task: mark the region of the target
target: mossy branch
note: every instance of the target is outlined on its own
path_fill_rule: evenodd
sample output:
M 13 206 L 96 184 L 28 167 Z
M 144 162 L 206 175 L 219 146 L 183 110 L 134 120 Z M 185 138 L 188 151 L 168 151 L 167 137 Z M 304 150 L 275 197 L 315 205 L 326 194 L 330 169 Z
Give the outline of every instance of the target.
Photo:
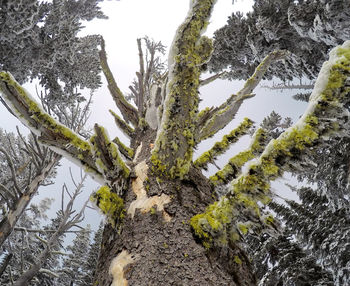
M 132 139 L 135 135 L 135 130 L 129 125 L 121 118 L 114 112 L 111 110 L 108 111 L 113 115 L 115 122 L 118 127 L 124 134 L 125 135 L 130 139 Z
M 90 172 L 96 179 L 101 178 L 101 174 L 98 170 L 93 159 L 90 144 L 73 131 L 57 121 L 44 111 L 36 101 L 32 97 L 13 77 L 9 72 L 0 72 L 0 90 L 6 103 L 19 120 L 30 129 L 33 133 L 37 135 L 40 142 L 46 145 L 52 150 L 70 159 Z
M 241 214 L 243 210 L 246 214 L 244 225 L 249 228 L 261 225 L 273 225 L 272 217 L 262 218 L 260 214 L 259 203 L 267 204 L 271 199 L 270 181 L 279 177 L 291 167 L 295 168 L 298 164 L 303 162 L 303 158 L 310 148 L 314 149 L 320 146 L 333 135 L 340 136 L 350 136 L 346 132 L 350 115 L 347 107 L 350 102 L 350 87 L 349 83 L 350 73 L 350 40 L 330 51 L 330 60 L 324 63 L 317 80 L 311 96 L 307 110 L 295 125 L 289 128 L 276 139 L 271 140 L 258 160 L 249 166 L 245 172 L 231 183 L 231 191 L 217 202 L 209 206 L 204 213 L 194 216 L 191 220 L 191 225 L 196 233 L 208 247 L 213 244 L 225 244 L 229 240 L 239 240 L 242 233 L 237 223 L 242 218 Z M 330 124 L 335 117 L 338 124 Z
M 129 168 L 122 159 L 117 146 L 115 143 L 111 142 L 105 129 L 95 124 L 94 129 L 95 133 L 90 139 L 95 160 L 100 172 L 104 175 L 105 181 L 109 182 L 112 187 L 117 182 L 118 190 L 123 191 L 127 180 L 129 176 L 130 172 Z
M 264 60 L 259 64 L 254 73 L 246 82 L 243 88 L 236 94 L 231 95 L 227 100 L 227 101 L 218 107 L 213 109 L 206 113 L 205 120 L 200 120 L 198 127 L 200 129 L 199 136 L 199 142 L 209 137 L 213 136 L 230 122 L 233 120 L 240 107 L 244 100 L 255 96 L 252 92 L 260 82 L 264 75 L 267 70 L 272 63 L 278 60 L 284 59 L 288 54 L 288 52 L 283 50 L 278 50 L 273 52 L 272 52 L 264 58 Z
M 137 126 L 139 119 L 137 110 L 126 100 L 123 94 L 119 88 L 109 67 L 107 60 L 107 55 L 106 53 L 104 40 L 101 36 L 101 49 L 99 53 L 102 70 L 104 74 L 107 81 L 109 90 L 114 101 L 116 105 L 120 111 L 124 119 L 127 123 L 131 122 L 134 126 Z
M 177 31 L 172 45 L 170 51 L 168 63 L 169 69 L 169 79 L 167 87 L 161 126 L 160 126 L 151 159 L 153 166 L 153 171 L 160 175 L 172 178 L 178 177 L 182 178 L 187 174 L 192 161 L 193 149 L 195 145 L 195 140 L 196 122 L 199 99 L 198 90 L 200 82 L 199 78 L 202 70 L 201 67 L 209 58 L 212 51 L 212 41 L 206 37 L 200 35 L 206 28 L 211 12 L 216 1 L 212 0 L 193 0 L 188 15 Z
M 132 159 L 134 155 L 134 151 L 133 149 L 128 147 L 124 144 L 121 141 L 118 137 L 115 137 L 112 141 L 117 145 L 120 152 L 123 155 L 129 160 L 133 160 Z
M 254 123 L 249 118 L 245 118 L 242 123 L 228 134 L 223 137 L 221 141 L 216 142 L 212 148 L 202 154 L 194 163 L 197 168 L 207 169 L 209 163 L 213 163 L 216 158 L 227 151 L 233 143 L 237 142 L 244 134 L 245 136 Z
M 230 158 L 228 163 L 224 167 L 209 178 L 214 185 L 218 186 L 223 185 L 229 183 L 233 179 L 234 179 L 241 173 L 241 169 L 245 163 L 253 159 L 257 156 L 261 155 L 267 143 L 266 136 L 266 132 L 263 128 L 258 128 L 255 132 L 252 137 L 250 145 L 246 150 L 240 152 L 231 158 Z

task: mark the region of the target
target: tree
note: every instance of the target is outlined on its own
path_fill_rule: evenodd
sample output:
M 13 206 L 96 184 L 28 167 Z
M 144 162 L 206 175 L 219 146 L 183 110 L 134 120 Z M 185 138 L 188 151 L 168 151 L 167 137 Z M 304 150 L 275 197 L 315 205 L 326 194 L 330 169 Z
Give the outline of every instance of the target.
M 73 208 L 74 203 L 79 194 L 81 194 L 83 186 L 86 176 L 84 176 L 76 187 L 73 193 L 70 193 L 65 185 L 62 189 L 62 196 L 61 209 L 57 212 L 57 216 L 53 223 L 56 226 L 50 234 L 46 238 L 42 236 L 36 236 L 39 240 L 42 246 L 35 248 L 36 255 L 31 260 L 28 267 L 22 269 L 19 276 L 13 284 L 15 286 L 28 285 L 34 277 L 42 273 L 55 277 L 60 276 L 53 271 L 44 268 L 44 265 L 50 264 L 49 258 L 55 255 L 60 255 L 60 240 L 63 235 L 72 228 L 79 226 L 79 224 L 84 218 L 84 212 L 87 202 L 82 207 L 78 213 Z M 69 200 L 65 206 L 64 199 L 65 194 L 69 196 Z M 39 285 L 53 285 L 51 284 L 41 283 Z
M 308 187 L 303 187 L 296 190 L 300 197 L 302 203 L 297 203 L 293 201 L 288 201 L 286 206 L 274 202 L 269 205 L 286 223 L 286 228 L 285 233 L 294 235 L 298 244 L 309 252 L 315 260 L 319 261 L 320 266 L 332 273 L 334 285 L 344 285 L 348 284 L 350 278 L 348 269 L 350 260 L 347 254 L 349 247 L 349 212 L 347 208 L 343 208 L 335 210 L 333 209 L 326 196 L 318 195 L 315 191 Z
M 188 16 L 177 30 L 170 52 L 167 73 L 149 86 L 145 76 L 144 59 L 140 51 L 139 90 L 135 93 L 136 105 L 130 104 L 119 88 L 109 68 L 103 42 L 101 43 L 100 58 L 102 70 L 106 78 L 110 92 L 122 117 L 112 112 L 117 125 L 130 139 L 130 146 L 125 146 L 118 138 L 110 140 L 104 127 L 94 125 L 94 133 L 89 140 L 83 138 L 48 115 L 16 81 L 9 72 L 0 72 L 0 88 L 4 99 L 16 115 L 38 134 L 41 143 L 70 158 L 85 169 L 104 185 L 91 197 L 107 218 L 95 279 L 99 285 L 150 285 L 170 285 L 180 283 L 187 285 L 255 285 L 257 281 L 248 255 L 240 243 L 242 237 L 248 233 L 275 232 L 278 227 L 271 215 L 265 215 L 260 212 L 260 205 L 271 201 L 270 182 L 280 176 L 287 170 L 303 169 L 306 155 L 324 144 L 333 133 L 339 136 L 348 136 L 346 130 L 350 89 L 348 83 L 350 60 L 350 41 L 331 51 L 329 61 L 323 65 L 311 96 L 309 106 L 300 120 L 265 147 L 259 143 L 264 131 L 260 128 L 255 133 L 250 151 L 233 164 L 237 169 L 229 180 L 226 193 L 220 197 L 215 195 L 216 178 L 207 179 L 201 172 L 202 165 L 215 159 L 216 155 L 225 152 L 236 137 L 246 133 L 253 123 L 247 119 L 200 157 L 200 161 L 193 162 L 194 147 L 208 137 L 213 136 L 231 121 L 244 100 L 253 96 L 253 91 L 271 64 L 287 56 L 286 51 L 274 51 L 267 55 L 241 90 L 219 106 L 198 112 L 200 77 L 212 52 L 212 41 L 201 34 L 207 25 L 215 1 L 210 0 L 192 1 Z M 255 157 L 255 161 L 242 171 L 241 166 Z M 329 119 L 337 119 L 337 127 L 329 124 Z M 225 171 L 221 178 L 228 179 Z
M 89 251 L 88 252 L 86 261 L 83 264 L 83 270 L 85 274 L 83 276 L 81 285 L 92 285 L 93 283 L 93 279 L 95 275 L 97 264 L 101 246 L 103 230 L 104 225 L 103 222 L 101 222 L 98 229 L 95 234 L 92 242 L 89 247 Z
M 39 145 L 36 136 L 31 136 L 28 141 L 24 139 L 22 135 L 7 134 L 0 129 L 0 140 L 3 147 L 0 147 L 2 166 L 0 190 L 1 198 L 2 210 L 0 226 L 0 246 L 4 243 L 13 230 L 24 211 L 29 205 L 32 198 L 37 192 L 38 188 L 43 184 L 48 183 L 50 178 L 54 173 L 55 168 L 61 157 L 50 150 L 46 147 Z
M 0 69 L 11 72 L 20 83 L 37 78 L 42 86 L 48 91 L 48 99 L 54 102 L 74 99 L 74 88 L 76 87 L 96 89 L 100 85 L 98 51 L 99 37 L 95 35 L 83 37 L 78 37 L 78 33 L 82 28 L 82 21 L 89 21 L 95 18 L 106 18 L 98 6 L 99 0 L 69 0 L 41 1 L 35 0 L 25 1 L 1 0 L 0 5 Z M 59 83 L 64 82 L 64 89 Z
M 225 26 L 215 32 L 214 50 L 213 55 L 208 65 L 210 70 L 216 72 L 226 68 L 228 69 L 227 77 L 231 79 L 247 79 L 267 54 L 276 49 L 287 49 L 291 54 L 282 62 L 280 62 L 269 69 L 265 76 L 270 79 L 274 76 L 284 80 L 306 77 L 310 79 L 315 79 L 330 50 L 349 38 L 350 33 L 349 24 L 350 9 L 347 0 L 339 0 L 335 1 L 327 0 L 308 1 L 304 0 L 297 1 L 289 0 L 255 0 L 253 11 L 244 16 L 240 13 L 233 13 Z
M 77 233 L 76 237 L 73 241 L 72 245 L 68 246 L 67 249 L 70 253 L 67 255 L 63 261 L 63 266 L 62 273 L 59 280 L 60 285 L 90 285 L 84 283 L 83 278 L 84 274 L 85 274 L 84 270 L 84 266 L 88 257 L 87 249 L 89 248 L 90 242 L 90 232 L 91 230 L 89 224 L 86 228 Z

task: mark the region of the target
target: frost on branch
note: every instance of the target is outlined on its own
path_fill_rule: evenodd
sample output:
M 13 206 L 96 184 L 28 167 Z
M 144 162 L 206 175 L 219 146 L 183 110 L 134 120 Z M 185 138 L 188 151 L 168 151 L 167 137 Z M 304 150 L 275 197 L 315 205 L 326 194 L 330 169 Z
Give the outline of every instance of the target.
M 83 167 L 97 179 L 101 178 L 101 174 L 98 170 L 93 158 L 90 144 L 73 131 L 57 121 L 44 111 L 26 90 L 17 83 L 10 73 L 6 72 L 0 72 L 0 90 L 6 103 L 19 120 L 30 129 L 33 133 L 37 135 L 40 142 L 46 145 L 56 152 L 69 158 L 75 163 Z
M 260 157 L 240 176 L 231 182 L 231 189 L 228 194 L 207 208 L 206 212 L 194 216 L 191 220 L 191 224 L 196 234 L 204 240 L 205 245 L 218 244 L 225 244 L 229 240 L 237 240 L 251 228 L 259 228 L 260 224 L 273 225 L 273 218 L 269 216 L 262 219 L 260 212 L 259 203 L 267 204 L 270 200 L 270 181 L 280 177 L 284 171 L 299 168 L 305 154 L 320 146 L 334 134 L 340 137 L 350 136 L 345 131 L 349 116 L 349 112 L 346 107 L 349 103 L 350 91 L 350 40 L 331 51 L 329 61 L 324 63 L 321 70 L 310 98 L 308 108 L 296 124 L 289 128 L 276 139 L 271 140 Z M 244 213 L 248 220 L 243 218 Z
M 166 95 L 162 120 L 158 133 L 151 159 L 153 166 L 153 170 L 160 174 L 171 178 L 182 177 L 187 174 L 192 161 L 193 149 L 195 142 L 194 136 L 196 127 L 195 125 L 199 99 L 198 92 L 200 81 L 201 65 L 205 63 L 208 59 L 212 49 L 211 40 L 201 36 L 207 26 L 210 15 L 215 2 L 214 0 L 205 0 L 201 1 L 191 1 L 191 6 L 187 17 L 183 23 L 178 29 L 170 50 L 168 63 L 169 69 L 169 79 L 166 91 Z
M 228 134 L 223 137 L 221 141 L 215 143 L 213 147 L 209 150 L 203 153 L 194 163 L 195 166 L 200 168 L 207 169 L 208 163 L 213 163 L 217 156 L 221 155 L 228 150 L 231 145 L 239 140 L 242 136 L 246 135 L 250 128 L 252 127 L 253 123 L 249 118 L 245 118 L 238 127 L 234 129 Z

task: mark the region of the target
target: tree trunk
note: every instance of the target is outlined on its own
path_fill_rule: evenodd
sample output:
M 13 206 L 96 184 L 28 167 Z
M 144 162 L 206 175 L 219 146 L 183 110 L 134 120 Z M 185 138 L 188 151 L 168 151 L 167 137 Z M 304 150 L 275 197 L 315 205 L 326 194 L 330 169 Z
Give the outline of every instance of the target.
M 127 211 L 123 220 L 114 229 L 110 224 L 106 225 L 104 230 L 101 250 L 94 285 L 104 286 L 135 285 L 255 285 L 256 281 L 249 260 L 243 251 L 236 245 L 219 249 L 206 249 L 194 235 L 189 224 L 190 218 L 196 214 L 204 211 L 205 207 L 214 201 L 214 191 L 208 179 L 197 169 L 192 167 L 186 179 L 182 180 L 168 180 L 158 179 L 152 174 L 151 165 L 148 160 L 152 145 L 144 140 L 141 151 L 134 161 L 134 175 L 130 183 L 130 188 L 124 197 L 125 207 Z M 141 196 L 140 191 L 145 193 Z

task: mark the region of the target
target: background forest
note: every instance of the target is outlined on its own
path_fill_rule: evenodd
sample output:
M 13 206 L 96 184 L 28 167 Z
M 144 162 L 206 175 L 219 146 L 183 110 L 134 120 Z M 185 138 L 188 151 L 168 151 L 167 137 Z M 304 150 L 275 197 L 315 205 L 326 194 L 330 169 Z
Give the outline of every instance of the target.
M 55 185 L 55 201 L 48 195 L 35 197 L 42 188 L 55 183 L 58 167 L 62 162 L 62 156 L 40 144 L 36 133 L 22 134 L 20 130 L 9 133 L 6 121 L 0 124 L 0 285 L 92 285 L 101 245 L 104 223 L 110 223 L 105 218 L 97 229 L 92 229 L 88 220 L 100 220 L 83 215 L 93 204 L 82 193 L 93 193 L 95 187 L 83 172 L 79 176 L 73 175 L 64 183 Z M 273 186 L 273 199 L 265 206 L 261 206 L 262 212 L 271 214 L 271 224 L 274 232 L 241 229 L 242 248 L 248 253 L 259 285 L 350 285 L 350 199 L 349 195 L 350 145 L 349 130 L 340 130 L 341 134 L 322 143 L 319 147 L 306 152 L 301 163 L 289 162 L 289 169 L 283 180 Z M 89 116 L 99 98 L 94 95 L 102 85 L 103 52 L 109 43 L 104 41 L 101 35 L 84 35 L 84 25 L 93 20 L 107 18 L 99 6 L 101 0 L 86 0 L 22 1 L 0 0 L 0 71 L 9 71 L 20 84 L 36 83 L 36 94 L 46 112 L 85 139 L 92 137 Z M 264 75 L 262 87 L 255 92 L 273 93 L 280 90 L 279 97 L 292 95 L 295 102 L 290 108 L 307 103 L 322 65 L 328 58 L 331 49 L 350 39 L 350 6 L 347 0 L 255 0 L 250 13 L 233 12 L 225 25 L 214 32 L 213 54 L 201 67 L 208 77 L 201 84 L 217 81 L 230 88 L 240 80 L 248 80 L 266 56 L 276 50 L 286 50 L 289 56 L 271 64 Z M 284 115 L 282 108 L 273 111 L 262 120 L 239 125 L 235 122 L 226 129 L 238 128 L 241 137 L 227 136 L 230 145 L 240 140 L 224 157 L 219 147 L 213 147 L 208 158 L 201 162 L 200 152 L 210 146 L 210 139 L 198 147 L 193 165 L 206 171 L 206 175 L 216 182 L 216 194 L 219 198 L 227 194 L 228 184 L 244 166 L 242 158 L 254 159 L 271 139 L 275 139 L 298 119 L 299 113 L 293 119 Z M 163 77 L 166 70 L 166 47 L 160 42 L 146 37 L 134 40 L 139 52 L 144 52 L 146 75 L 144 81 L 150 85 Z M 131 105 L 138 106 L 141 73 L 137 71 L 135 79 L 130 85 L 126 98 Z M 124 133 L 121 138 L 126 142 L 131 132 L 116 113 L 113 117 Z M 117 138 L 115 142 L 124 158 L 131 158 L 130 149 Z M 55 217 L 47 214 L 53 203 L 57 211 Z M 251 108 L 252 101 L 247 100 L 242 108 Z M 14 115 L 7 103 L 0 97 L 5 108 Z M 248 145 L 258 139 L 260 146 Z M 258 137 L 262 129 L 264 133 L 263 139 Z M 338 125 L 336 119 L 328 124 Z M 115 0 L 115 10 L 119 3 Z

